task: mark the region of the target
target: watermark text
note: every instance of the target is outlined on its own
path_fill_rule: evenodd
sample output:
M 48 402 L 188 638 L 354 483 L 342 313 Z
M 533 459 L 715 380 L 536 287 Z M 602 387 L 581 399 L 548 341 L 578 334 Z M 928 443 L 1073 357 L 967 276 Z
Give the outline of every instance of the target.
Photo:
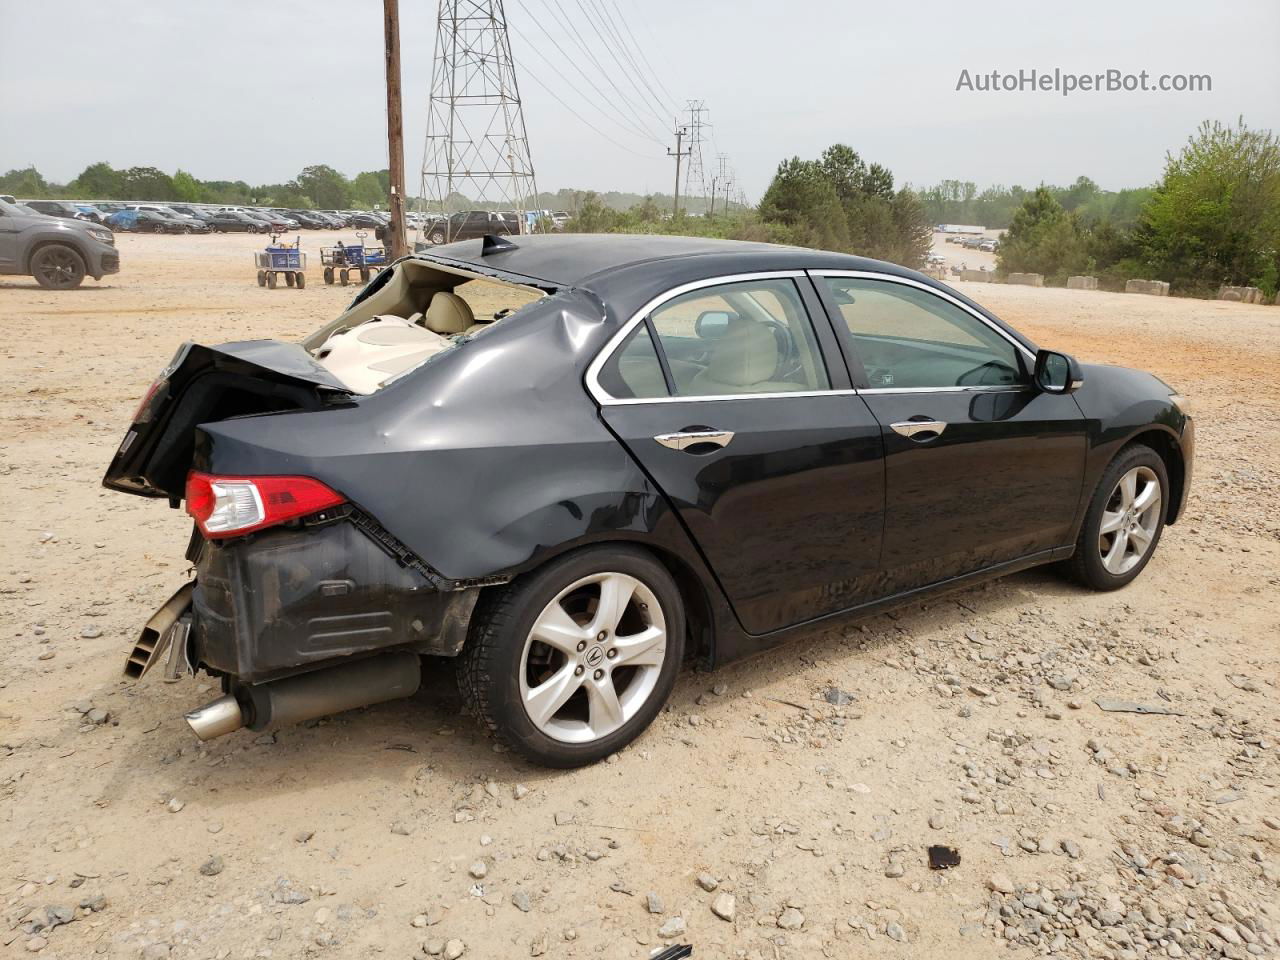
M 1065 97 L 1077 92 L 1115 93 L 1122 92 L 1212 92 L 1212 76 L 1208 74 L 1153 74 L 1148 71 L 1128 72 L 1115 68 L 1095 73 L 1077 73 L 1055 68 L 1051 71 L 1032 68 L 1010 72 L 1000 71 L 978 72 L 962 69 L 955 85 L 956 92 L 1034 92 L 1057 93 Z

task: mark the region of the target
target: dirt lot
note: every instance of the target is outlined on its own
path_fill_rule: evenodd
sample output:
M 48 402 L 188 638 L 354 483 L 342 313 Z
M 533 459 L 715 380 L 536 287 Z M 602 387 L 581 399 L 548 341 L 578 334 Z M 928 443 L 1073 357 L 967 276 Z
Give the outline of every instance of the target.
M 98 482 L 141 391 L 181 341 L 300 336 L 336 314 L 353 292 L 312 282 L 304 291 L 258 289 L 248 256 L 262 237 L 121 237 L 125 273 L 72 293 L 49 293 L 22 279 L 0 279 L 0 525 L 6 550 L 0 566 L 0 905 L 0 956 L 189 958 L 326 957 L 644 957 L 664 942 L 691 941 L 699 958 L 1276 956 L 1280 909 L 1280 308 L 988 285 L 965 289 L 1038 340 L 1094 360 L 1148 367 L 1195 399 L 1200 432 L 1193 501 L 1139 582 L 1116 595 L 1087 594 L 1040 570 L 803 638 L 763 657 L 681 679 L 669 710 L 636 745 L 605 763 L 569 774 L 537 770 L 500 753 L 465 714 L 444 670 L 414 698 L 263 736 L 244 732 L 199 745 L 180 715 L 212 695 L 208 681 L 123 683 L 122 662 L 141 622 L 183 579 L 187 518 L 161 504 L 103 491 Z M 1181 715 L 1105 714 L 1093 702 L 1100 695 L 1166 707 Z M 946 873 L 928 870 L 927 845 L 954 845 L 962 863 Z M 853 699 L 838 707 L 823 696 L 834 685 Z M 303 235 L 314 258 L 321 237 Z

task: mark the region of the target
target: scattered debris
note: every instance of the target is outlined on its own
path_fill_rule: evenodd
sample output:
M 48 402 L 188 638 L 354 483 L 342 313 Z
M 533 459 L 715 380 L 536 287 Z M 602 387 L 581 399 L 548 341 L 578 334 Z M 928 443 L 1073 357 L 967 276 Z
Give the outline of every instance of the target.
M 1125 712 L 1143 714 L 1185 716 L 1185 712 L 1157 705 L 1148 705 L 1130 701 L 1100 697 L 1095 699 L 1095 703 L 1101 710 L 1109 712 Z
M 945 870 L 960 865 L 960 855 L 954 847 L 939 845 L 930 845 L 927 850 L 930 870 Z

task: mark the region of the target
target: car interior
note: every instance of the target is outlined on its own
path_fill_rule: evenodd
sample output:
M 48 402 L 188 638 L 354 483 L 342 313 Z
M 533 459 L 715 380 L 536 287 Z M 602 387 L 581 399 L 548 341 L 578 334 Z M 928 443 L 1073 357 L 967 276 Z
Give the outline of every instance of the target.
M 779 393 L 824 389 L 830 384 L 808 319 L 789 280 L 727 285 L 682 296 L 658 308 L 649 319 L 658 339 L 676 395 L 689 397 Z M 670 396 L 666 379 L 645 325 L 640 325 L 600 372 L 601 384 L 614 398 L 649 398 Z
M 871 387 L 895 389 L 1018 385 L 1028 381 L 1017 350 L 1009 341 L 975 317 L 935 295 L 904 285 L 860 278 L 827 277 L 825 281 L 849 331 Z
M 305 341 L 303 345 L 331 373 L 356 394 L 373 394 L 389 381 L 413 369 L 461 341 L 476 335 L 543 295 L 535 289 L 479 278 L 464 272 L 409 260 L 398 265 L 378 289 Z

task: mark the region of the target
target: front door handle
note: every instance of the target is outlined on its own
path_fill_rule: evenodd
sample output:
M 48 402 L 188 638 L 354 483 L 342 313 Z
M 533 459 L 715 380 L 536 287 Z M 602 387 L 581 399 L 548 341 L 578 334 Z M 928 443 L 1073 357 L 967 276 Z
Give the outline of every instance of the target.
M 733 431 L 699 430 L 656 435 L 653 439 L 660 444 L 674 450 L 685 450 L 691 447 L 707 444 L 723 448 L 731 442 L 735 435 Z
M 948 424 L 942 421 L 934 420 L 909 420 L 891 424 L 891 428 L 896 432 L 901 435 L 919 442 L 923 442 L 942 434 Z

